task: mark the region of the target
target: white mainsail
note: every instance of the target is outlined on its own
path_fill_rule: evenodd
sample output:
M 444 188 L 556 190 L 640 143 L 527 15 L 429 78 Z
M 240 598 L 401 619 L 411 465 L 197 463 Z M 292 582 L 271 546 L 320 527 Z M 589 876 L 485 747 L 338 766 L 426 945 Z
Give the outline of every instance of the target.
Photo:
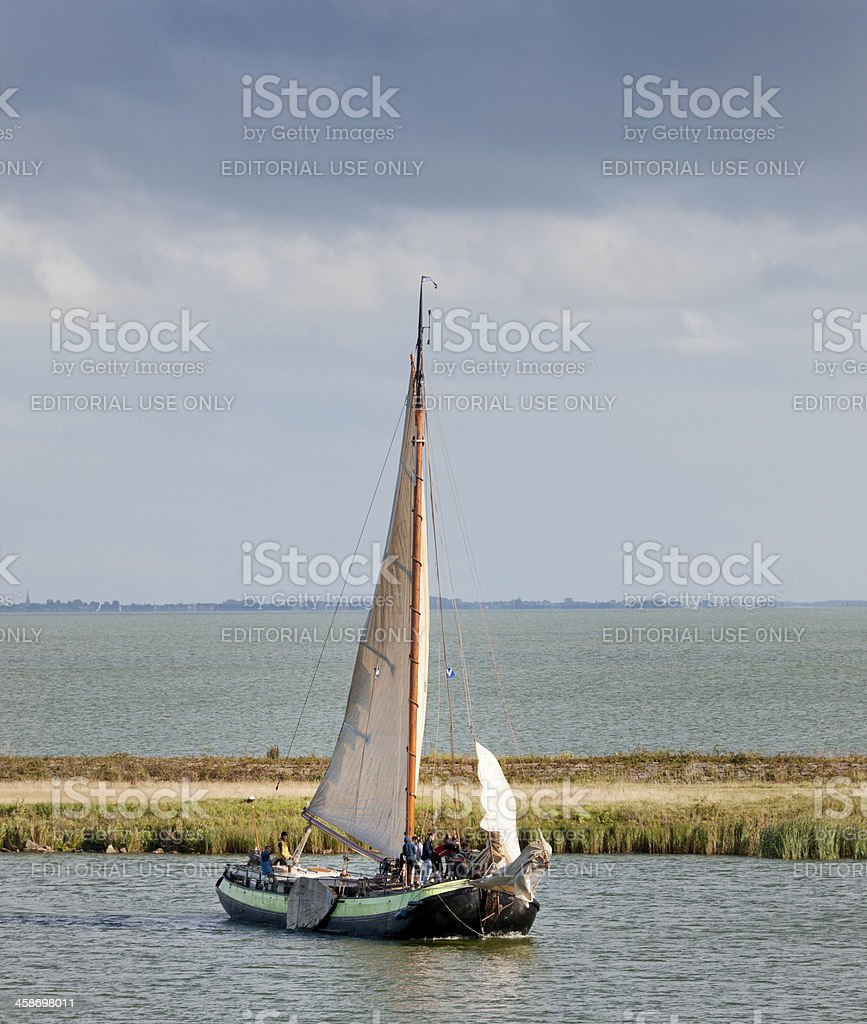
M 400 452 L 398 475 L 384 559 L 354 667 L 345 716 L 328 770 L 308 807 L 308 813 L 388 857 L 396 858 L 402 849 L 405 824 L 409 719 L 414 468 L 415 464 L 413 390 L 411 380 Z M 415 791 L 424 733 L 429 649 L 429 594 L 426 529 L 422 529 L 417 744 Z

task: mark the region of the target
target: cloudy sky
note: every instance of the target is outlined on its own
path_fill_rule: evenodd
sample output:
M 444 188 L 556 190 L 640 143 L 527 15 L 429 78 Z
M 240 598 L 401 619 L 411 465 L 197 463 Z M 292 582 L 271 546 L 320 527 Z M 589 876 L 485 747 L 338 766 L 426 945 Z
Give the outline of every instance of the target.
M 648 541 L 721 560 L 761 545 L 781 583 L 757 588 L 794 600 L 867 597 L 861 565 L 867 379 L 859 336 L 814 328 L 813 310 L 834 311 L 844 327 L 866 310 L 865 255 L 864 6 L 809 3 L 394 3 L 366 3 L 17 3 L 6 5 L 0 48 L 0 467 L 0 552 L 18 584 L 0 578 L 0 595 L 133 601 L 216 600 L 242 595 L 241 544 L 270 541 L 309 555 L 351 555 L 398 416 L 412 347 L 419 274 L 437 279 L 427 301 L 437 311 L 532 327 L 565 318 L 590 326 L 552 352 L 507 352 L 519 329 L 485 352 L 476 333 L 463 353 L 445 328 L 440 353 L 428 348 L 428 389 L 441 410 L 431 429 L 435 460 L 444 435 L 486 598 L 621 598 L 624 544 Z M 189 311 L 209 351 L 125 353 L 62 348 L 82 341 L 60 324 L 60 352 L 52 351 L 52 319 L 74 312 L 152 327 Z M 393 468 L 389 467 L 362 551 L 384 535 Z M 180 377 L 136 374 L 135 359 L 198 364 Z M 474 596 L 455 533 L 452 548 L 456 591 Z M 128 411 L 76 410 L 93 396 L 131 407 Z M 545 375 L 518 374 L 517 358 L 545 365 Z M 173 396 L 178 410 L 144 409 L 157 396 Z M 264 91 L 245 106 L 244 81 Z M 278 93 L 294 81 L 298 99 Z M 358 138 L 327 138 L 351 128 Z

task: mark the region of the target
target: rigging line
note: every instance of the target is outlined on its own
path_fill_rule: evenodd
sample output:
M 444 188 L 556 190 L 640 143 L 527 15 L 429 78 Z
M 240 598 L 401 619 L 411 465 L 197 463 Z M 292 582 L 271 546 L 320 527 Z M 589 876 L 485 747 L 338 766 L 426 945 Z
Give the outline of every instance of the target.
M 451 562 L 449 558 L 447 536 L 443 532 L 442 541 L 446 570 L 449 586 L 455 629 L 457 637 L 462 670 L 462 680 L 464 689 L 468 726 L 470 734 L 473 740 L 477 739 L 473 720 L 472 707 L 472 699 L 469 684 L 469 677 L 462 632 L 457 611 L 457 605 L 451 569 Z
M 436 504 L 434 498 L 435 489 L 433 468 L 429 448 L 428 453 L 428 472 L 430 480 L 429 492 L 431 507 L 431 518 L 434 553 L 434 561 L 437 586 L 437 598 L 443 659 L 448 672 L 448 659 L 444 626 L 442 589 L 439 569 L 438 540 L 435 509 Z M 446 691 L 448 711 L 451 764 L 453 774 L 455 765 L 455 752 L 452 705 L 450 688 L 446 679 Z M 442 684 L 440 678 L 438 686 L 438 695 L 439 688 Z M 439 718 L 438 716 L 437 735 L 439 731 Z M 429 430 L 426 422 L 426 431 L 429 435 Z
M 474 742 L 477 738 L 474 722 L 471 691 L 469 681 L 469 671 L 466 659 L 466 655 L 462 629 L 458 613 L 457 600 L 451 570 L 451 562 L 449 557 L 447 540 L 444 535 L 443 540 L 444 554 L 451 598 L 452 609 L 458 641 L 462 672 L 469 731 Z
M 442 685 L 441 674 L 442 668 L 440 651 L 437 647 L 437 663 L 436 671 L 437 685 L 436 726 L 434 742 L 434 752 L 439 753 L 439 742 L 441 721 Z
M 462 669 L 462 677 L 469 730 L 473 741 L 477 739 L 474 726 L 472 711 L 472 698 L 469 683 L 469 674 L 466 660 L 462 629 L 460 623 L 454 586 L 451 569 L 451 561 L 448 554 L 448 544 L 447 537 L 443 533 L 443 542 L 444 556 L 450 592 L 450 600 L 459 649 L 459 653 Z
M 440 893 L 434 894 L 437 896 L 445 909 L 464 927 L 482 939 L 484 936 L 484 932 L 473 928 L 466 922 L 461 919 L 451 908 L 445 901 L 443 897 Z M 480 926 L 482 926 L 482 922 L 480 917 Z
M 446 669 L 448 673 L 448 660 L 444 627 L 443 599 L 439 568 L 438 546 L 435 513 L 435 483 L 429 448 L 428 455 L 428 471 L 430 480 L 431 518 L 434 548 L 434 558 L 437 587 L 438 607 L 443 658 Z M 451 791 L 453 808 L 453 814 L 457 816 L 459 804 L 458 788 L 455 781 L 456 771 L 456 760 L 454 736 L 454 719 L 449 680 L 447 676 L 444 684 L 446 690 L 450 746 Z M 438 679 L 438 708 L 437 737 L 439 733 L 439 689 L 443 684 L 441 675 Z M 426 424 L 426 431 L 430 434 Z
M 348 580 L 348 574 L 344 574 L 343 584 L 330 621 L 328 632 L 320 650 L 298 717 L 289 745 L 285 760 L 289 759 L 319 669 L 327 646 Z M 397 434 L 405 415 L 406 399 L 401 402 L 401 410 L 390 441 L 387 452 L 378 476 L 374 489 L 358 538 L 353 555 L 358 553 L 364 534 Z M 275 790 L 278 790 L 282 776 L 279 773 Z
M 472 552 L 461 507 L 444 433 L 436 405 L 434 411 L 450 487 L 457 514 L 458 521 L 468 561 L 483 625 L 503 708 L 517 755 L 521 758 L 521 751 L 495 654 L 492 637 L 485 607 L 481 597 L 481 588 L 476 565 Z

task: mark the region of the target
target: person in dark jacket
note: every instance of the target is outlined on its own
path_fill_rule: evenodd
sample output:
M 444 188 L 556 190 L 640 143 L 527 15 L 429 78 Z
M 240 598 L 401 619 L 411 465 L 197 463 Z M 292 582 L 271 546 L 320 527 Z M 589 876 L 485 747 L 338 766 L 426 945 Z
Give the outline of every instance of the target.
M 413 839 L 410 835 L 406 835 L 404 841 L 402 855 L 405 871 L 404 880 L 407 885 L 414 886 L 419 870 L 418 850 Z
M 423 887 L 430 881 L 434 866 L 434 860 L 436 856 L 435 849 L 435 833 L 429 832 L 424 840 L 422 848 L 422 870 L 421 883 Z
M 273 880 L 273 867 L 269 848 L 265 847 L 261 852 L 260 857 L 260 861 L 263 884 L 266 888 Z

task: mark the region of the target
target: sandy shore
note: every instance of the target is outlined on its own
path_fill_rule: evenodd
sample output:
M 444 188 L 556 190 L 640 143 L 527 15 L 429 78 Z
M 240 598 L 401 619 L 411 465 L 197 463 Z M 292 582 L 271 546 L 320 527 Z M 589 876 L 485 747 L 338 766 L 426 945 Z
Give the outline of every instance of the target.
M 676 807 L 707 804 L 723 807 L 736 807 L 810 799 L 813 787 L 807 783 L 747 782 L 685 783 L 616 782 L 569 785 L 567 796 L 572 802 L 597 806 L 644 803 Z M 114 779 L 104 783 L 107 804 L 113 804 L 121 793 L 142 794 L 149 799 L 157 797 L 166 803 L 179 803 L 194 797 L 199 800 L 221 800 L 242 802 L 252 795 L 257 801 L 279 799 L 307 800 L 313 795 L 317 784 L 284 780 L 276 791 L 273 783 L 197 779 L 193 781 Z M 94 786 L 105 780 L 87 776 L 87 782 L 65 779 L 0 780 L 0 805 L 61 803 L 74 805 L 78 792 L 94 796 Z M 551 806 L 563 802 L 563 791 L 549 779 L 520 780 L 512 786 L 519 803 L 533 801 L 534 806 Z M 475 786 L 469 779 L 455 786 L 449 785 L 437 789 L 429 783 L 420 786 L 420 800 L 432 803 L 436 798 L 451 799 L 455 790 L 459 798 L 474 798 Z

